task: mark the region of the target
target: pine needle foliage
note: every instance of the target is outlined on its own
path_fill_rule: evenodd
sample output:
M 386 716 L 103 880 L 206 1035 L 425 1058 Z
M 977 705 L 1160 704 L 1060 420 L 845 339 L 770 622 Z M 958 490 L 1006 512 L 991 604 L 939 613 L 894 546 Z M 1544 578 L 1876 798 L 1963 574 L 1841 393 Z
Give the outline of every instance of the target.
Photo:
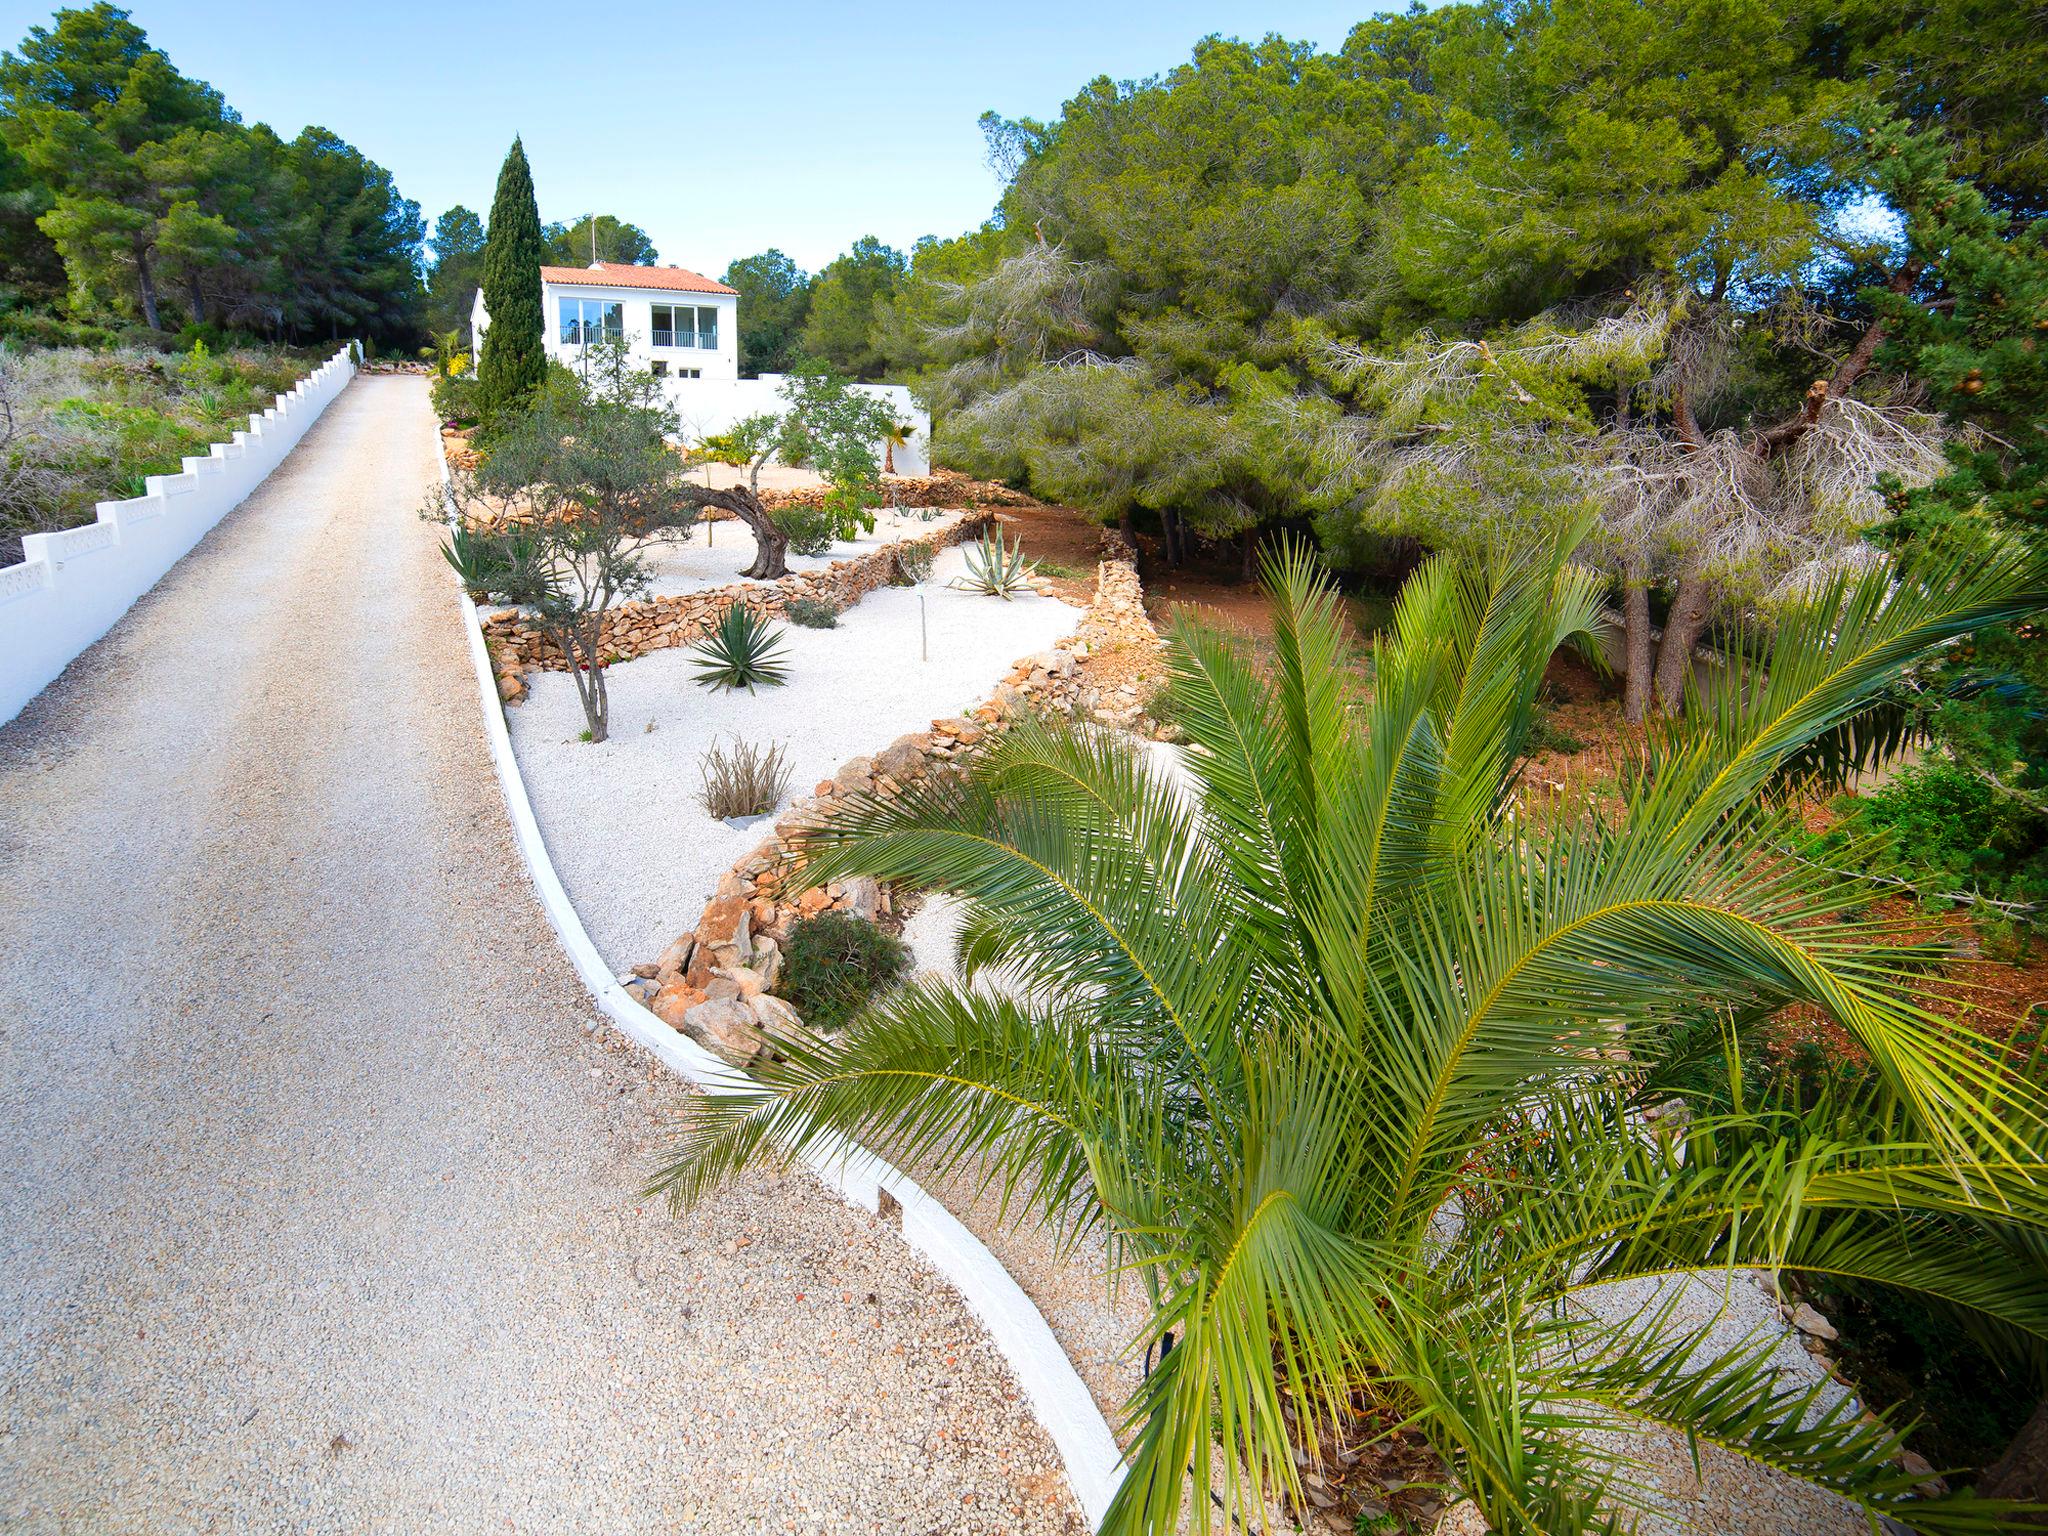
M 1752 1344 L 1729 1350 L 1669 1310 L 1612 1326 L 1581 1301 L 1612 1281 L 1755 1269 L 1852 1277 L 1931 1296 L 2015 1338 L 2048 1339 L 2048 1102 L 1978 1040 L 1914 1000 L 1926 951 L 1854 914 L 1867 894 L 1833 873 L 1780 857 L 1787 783 L 1836 775 L 1858 755 L 1851 723 L 1899 672 L 1957 635 L 2039 605 L 2040 573 L 2020 556 L 1836 578 L 1780 618 L 1761 670 L 1657 731 L 1618 811 L 1591 805 L 1538 831 L 1514 815 L 1513 778 L 1547 658 L 1600 622 L 1601 590 L 1565 537 L 1531 553 L 1422 567 L 1372 650 L 1373 695 L 1357 697 L 1337 594 L 1299 551 L 1268 558 L 1275 640 L 1267 662 L 1236 634 L 1184 621 L 1172 637 L 1170 682 L 1187 740 L 1173 771 L 1114 736 L 1026 722 L 1005 735 L 965 776 L 854 803 L 809 841 L 811 882 L 870 875 L 954 893 L 967 907 L 967 970 L 1000 964 L 1003 988 L 919 981 L 879 999 L 832 1041 L 788 1043 L 754 1094 L 698 1101 L 657 1187 L 692 1201 L 756 1157 L 848 1136 L 920 1168 L 980 1170 L 1026 1219 L 1099 1234 L 1148 1288 L 1151 1321 L 1133 1349 L 1179 1340 L 1130 1398 L 1128 1469 L 1103 1528 L 1121 1534 L 1262 1524 L 1267 1500 L 1302 1496 L 1297 1451 L 1312 1464 L 1362 1400 L 1423 1434 L 1494 1530 L 1514 1536 L 1618 1528 L 1642 1494 L 1629 1466 L 1586 1428 L 1661 1426 L 1735 1452 L 1926 1533 L 1998 1530 L 2012 1509 L 1965 1495 L 1921 1500 L 1895 1462 L 1900 1427 L 1824 1409 Z M 1731 1062 L 1747 1022 L 1796 1001 L 1829 1015 L 1875 1063 L 1866 1104 L 1809 1108 L 1745 1097 L 1743 1073 L 1687 1116 L 1643 1118 L 1672 1088 L 1660 1068 L 1703 1003 L 1726 1017 Z

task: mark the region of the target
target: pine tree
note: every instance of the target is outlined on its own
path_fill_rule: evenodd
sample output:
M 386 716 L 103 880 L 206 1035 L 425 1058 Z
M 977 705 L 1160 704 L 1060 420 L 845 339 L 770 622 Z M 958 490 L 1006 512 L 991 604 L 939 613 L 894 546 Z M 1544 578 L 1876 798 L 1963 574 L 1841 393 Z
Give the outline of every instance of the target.
M 479 363 L 479 406 L 486 423 L 526 408 L 536 396 L 545 378 L 541 276 L 542 233 L 529 166 L 520 141 L 516 137 L 501 169 L 490 217 L 483 261 L 482 290 L 489 322 Z

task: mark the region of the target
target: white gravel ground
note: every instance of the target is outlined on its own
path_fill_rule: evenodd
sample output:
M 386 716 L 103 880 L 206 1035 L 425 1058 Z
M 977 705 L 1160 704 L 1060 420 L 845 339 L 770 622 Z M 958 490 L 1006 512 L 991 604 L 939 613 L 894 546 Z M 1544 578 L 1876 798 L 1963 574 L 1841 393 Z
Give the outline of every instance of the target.
M 651 596 L 679 595 L 743 581 L 740 572 L 753 562 L 755 546 L 745 525 L 733 519 L 698 523 L 681 536 L 652 541 L 644 548 L 652 579 Z M 896 540 L 924 538 L 959 521 L 963 514 L 916 509 L 879 509 L 874 530 L 836 543 L 820 556 L 805 556 L 790 550 L 785 559 L 792 572 L 820 569 L 837 560 L 868 553 Z
M 436 470 L 424 380 L 397 375 L 354 382 L 269 482 L 0 737 L 0 1529 L 11 1533 L 384 1532 L 676 1533 L 1081 1531 L 1054 1452 L 966 1306 L 884 1227 L 803 1177 L 756 1175 L 680 1220 L 637 1196 L 682 1090 L 602 1024 L 555 944 L 517 860 L 480 732 L 472 677 L 447 573 L 415 511 Z
M 610 670 L 611 740 L 597 745 L 579 740 L 585 723 L 568 675 L 532 672 L 528 702 L 507 712 L 515 748 L 551 857 L 600 953 L 618 970 L 654 959 L 677 934 L 694 924 L 722 874 L 767 835 L 765 826 L 737 831 L 710 817 L 698 802 L 701 757 L 715 739 L 784 743 L 793 768 L 789 797 L 804 794 L 854 756 L 877 752 L 899 736 L 982 701 L 1011 665 L 1071 632 L 1081 611 L 1055 598 L 1028 594 L 1006 601 L 945 586 L 965 563 L 958 548 L 942 552 L 923 591 L 929 660 L 920 660 L 919 590 L 880 588 L 843 613 L 833 630 L 784 625 L 790 681 L 754 694 L 714 692 L 697 683 L 688 649 L 662 650 Z

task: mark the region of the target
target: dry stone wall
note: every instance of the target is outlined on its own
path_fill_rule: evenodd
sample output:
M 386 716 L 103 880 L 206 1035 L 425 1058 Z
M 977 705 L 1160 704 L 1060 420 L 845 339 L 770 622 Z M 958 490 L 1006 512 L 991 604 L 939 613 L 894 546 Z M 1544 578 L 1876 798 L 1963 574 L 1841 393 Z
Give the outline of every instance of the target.
M 1074 634 L 1053 649 L 1019 661 L 989 697 L 966 716 L 936 719 L 928 730 L 904 735 L 874 755 L 854 758 L 777 818 L 772 835 L 728 870 L 694 927 L 678 937 L 656 961 L 636 967 L 625 985 L 664 1021 L 731 1063 L 745 1066 L 764 1049 L 763 1032 L 786 1035 L 802 1027 L 795 1010 L 771 992 L 781 973 L 781 948 L 794 921 L 833 909 L 872 919 L 892 913 L 892 891 L 865 877 L 798 891 L 802 836 L 851 796 L 888 798 L 935 775 L 957 774 L 987 743 L 1027 713 L 1065 714 L 1125 727 L 1136 721 L 1163 671 L 1161 643 L 1142 605 L 1142 589 L 1129 549 L 1109 536 L 1098 570 L 1095 595 Z
M 625 603 L 606 612 L 600 642 L 610 660 L 625 661 L 665 648 L 692 645 L 704 637 L 728 606 L 738 603 L 767 617 L 783 613 L 793 601 L 810 598 L 843 610 L 894 579 L 897 553 L 891 545 L 820 568 L 795 572 L 773 583 L 748 582 Z M 559 647 L 545 637 L 520 609 L 503 609 L 484 616 L 482 628 L 502 701 L 518 704 L 526 694 L 522 675 L 527 669 L 565 670 L 567 663 Z M 978 538 L 995 520 L 995 514 L 985 509 L 967 509 L 953 521 L 903 544 L 937 549 Z

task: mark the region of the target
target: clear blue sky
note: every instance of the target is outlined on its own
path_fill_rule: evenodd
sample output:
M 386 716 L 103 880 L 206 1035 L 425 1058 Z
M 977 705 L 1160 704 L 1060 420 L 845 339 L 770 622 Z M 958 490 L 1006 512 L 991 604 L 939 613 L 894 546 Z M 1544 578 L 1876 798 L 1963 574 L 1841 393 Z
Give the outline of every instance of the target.
M 569 219 L 594 208 L 641 224 L 666 260 L 717 274 L 730 259 L 776 245 L 813 271 L 864 233 L 904 248 L 922 234 L 953 235 L 985 219 L 998 193 L 975 122 L 982 110 L 1046 118 L 1092 77 L 1139 78 L 1173 67 L 1205 33 L 1255 38 L 1273 32 L 1333 49 L 1376 5 L 1293 0 L 1208 0 L 1148 5 L 1112 0 L 1039 0 L 1023 5 L 774 3 L 662 4 L 641 0 L 476 3 L 472 0 L 134 0 L 130 12 L 181 69 L 216 86 L 248 121 L 264 121 L 289 138 L 309 122 L 327 127 L 391 170 L 428 219 L 458 201 L 486 215 L 498 166 L 515 131 L 525 138 L 544 220 Z M 0 38 L 9 49 L 55 9 L 0 0 Z

